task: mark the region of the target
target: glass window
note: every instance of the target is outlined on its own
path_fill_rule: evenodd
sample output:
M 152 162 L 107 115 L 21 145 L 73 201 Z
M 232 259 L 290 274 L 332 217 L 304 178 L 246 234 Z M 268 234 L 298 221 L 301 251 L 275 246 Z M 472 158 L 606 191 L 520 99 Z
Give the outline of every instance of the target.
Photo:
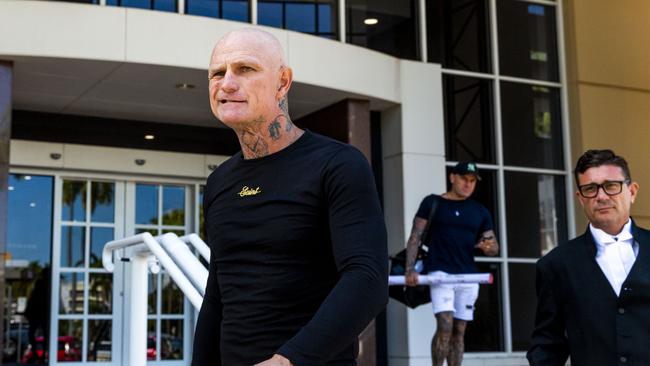
M 161 359 L 166 360 L 174 360 L 183 358 L 183 319 L 163 319 L 161 322 Z
M 430 0 L 426 2 L 427 24 L 427 39 L 428 61 L 442 64 L 443 67 L 448 68 L 481 72 L 491 72 L 490 57 L 490 42 L 489 9 L 487 0 L 459 0 L 455 1 L 441 0 Z
M 63 182 L 62 201 L 62 214 L 61 219 L 64 221 L 69 221 L 84 222 L 86 219 L 86 187 L 87 185 L 85 181 L 75 181 L 67 180 Z M 31 176 L 25 176 L 25 180 L 29 177 Z
M 512 257 L 521 257 L 536 258 L 546 254 L 559 243 L 567 239 L 567 222 L 565 190 L 565 177 L 561 175 L 550 175 L 516 172 L 506 172 L 505 177 L 506 206 L 508 241 L 508 255 Z
M 61 226 L 61 267 L 84 267 L 85 249 L 85 227 L 73 226 Z
M 563 144 L 563 135 L 561 119 L 561 103 L 559 89 L 517 83 L 501 82 L 502 104 L 502 128 L 504 161 L 505 165 L 534 167 L 554 169 L 564 169 Z
M 108 182 L 92 182 L 91 187 L 91 220 L 94 222 L 106 222 L 110 223 L 114 222 L 114 213 L 115 209 L 114 205 L 115 195 L 115 184 Z
M 88 303 L 88 312 L 92 314 L 112 314 L 113 273 L 90 273 L 89 276 Z
M 513 351 L 527 351 L 530 345 L 530 338 L 534 325 L 534 316 L 536 309 L 535 274 L 535 264 L 529 264 L 511 263 L 509 266 L 509 282 L 511 309 L 511 327 L 512 333 Z
M 106 4 L 110 6 L 118 6 L 135 8 L 157 10 L 162 11 L 173 12 L 177 12 L 177 0 L 107 0 Z
M 161 277 L 161 313 L 166 314 L 183 314 L 184 295 L 169 275 L 164 272 Z
M 551 6 L 515 0 L 498 0 L 497 5 L 497 10 L 500 63 L 500 72 L 505 75 L 519 77 L 555 81 L 559 81 L 555 7 Z
M 158 225 L 158 193 L 159 187 L 158 185 L 137 183 L 136 188 L 136 224 L 143 224 Z
M 468 324 L 465 336 L 465 348 L 467 352 L 496 352 L 505 350 L 503 338 L 503 317 L 502 310 L 501 271 L 501 266 L 497 263 L 477 263 L 478 271 L 482 273 L 492 273 L 495 282 L 491 285 L 481 285 L 479 291 L 479 296 L 475 305 L 475 309 L 474 320 Z
M 59 320 L 58 328 L 59 332 L 58 339 L 58 352 L 62 356 L 57 356 L 58 362 L 78 362 L 82 360 L 82 350 L 83 328 L 82 320 Z
M 163 186 L 163 201 L 162 224 L 167 225 L 184 226 L 185 222 L 185 188 L 181 186 Z
M 59 314 L 83 314 L 84 298 L 84 273 L 74 272 L 60 274 L 60 301 Z
M 338 1 L 334 0 L 258 0 L 258 24 L 287 29 L 333 39 L 337 39 L 338 21 Z
M 102 259 L 102 255 L 103 249 L 106 243 L 115 239 L 114 236 L 114 228 L 92 227 L 90 234 L 90 244 L 89 263 L 89 267 L 94 268 L 103 268 Z
M 13 365 L 23 363 L 46 363 L 43 351 L 49 347 L 51 274 L 53 193 L 53 178 L 48 176 L 36 176 L 20 174 L 9 174 L 7 190 L 7 239 L 4 265 L 5 297 L 2 364 Z
M 418 35 L 416 0 L 377 1 L 363 0 L 346 0 L 346 41 L 350 43 L 402 58 L 415 60 L 419 59 Z
M 185 0 L 186 8 L 185 12 L 188 14 L 227 19 L 244 22 L 250 22 L 249 9 L 249 0 Z
M 447 159 L 457 161 L 473 161 L 483 163 L 495 163 L 493 114 L 492 107 L 492 82 L 488 80 L 457 76 L 443 75 L 443 84 L 446 148 Z
M 112 323 L 110 320 L 98 319 L 92 319 L 88 321 L 88 341 L 87 339 L 88 348 L 87 361 L 104 362 L 110 362 L 112 359 L 112 345 L 111 338 L 112 332 L 111 327 Z

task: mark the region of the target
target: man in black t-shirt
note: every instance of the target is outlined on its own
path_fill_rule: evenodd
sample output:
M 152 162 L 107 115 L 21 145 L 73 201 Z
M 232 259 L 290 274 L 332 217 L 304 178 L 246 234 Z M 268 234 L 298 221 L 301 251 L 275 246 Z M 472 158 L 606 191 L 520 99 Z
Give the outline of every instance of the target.
M 372 173 L 365 157 L 356 148 L 295 127 L 289 117 L 287 98 L 292 79 L 292 71 L 286 64 L 279 41 L 269 33 L 260 30 L 244 29 L 227 34 L 215 45 L 209 69 L 209 99 L 214 115 L 237 134 L 242 150 L 218 167 L 209 177 L 204 194 L 204 212 L 207 242 L 211 250 L 208 282 L 195 333 L 192 366 L 218 365 L 239 366 L 327 365 L 356 366 L 357 336 L 387 303 L 387 258 L 386 231 Z
M 406 283 L 410 286 L 416 286 L 418 273 L 415 267 L 417 251 L 421 241 L 425 241 L 429 249 L 426 266 L 427 272 L 439 275 L 469 273 L 476 273 L 473 253 L 475 248 L 481 249 L 486 255 L 493 256 L 498 253 L 498 244 L 495 237 L 491 216 L 484 206 L 469 198 L 473 192 L 480 177 L 475 163 L 460 162 L 453 168 L 449 177 L 451 185 L 450 190 L 440 196 L 430 195 L 424 198 L 415 216 L 411 233 L 407 243 Z M 439 284 L 430 286 L 433 310 L 437 323 L 436 332 L 431 343 L 432 365 L 442 366 L 446 359 L 449 366 L 457 366 L 461 364 L 464 350 L 464 335 L 467 322 L 473 320 L 474 305 L 478 295 L 478 284 Z M 428 223 L 434 202 L 437 203 L 430 223 Z

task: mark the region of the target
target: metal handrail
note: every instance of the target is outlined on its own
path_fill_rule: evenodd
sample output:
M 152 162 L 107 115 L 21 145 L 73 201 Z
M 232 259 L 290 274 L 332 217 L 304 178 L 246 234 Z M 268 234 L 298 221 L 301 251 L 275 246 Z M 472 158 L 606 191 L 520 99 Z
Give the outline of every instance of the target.
M 130 309 L 131 319 L 129 326 L 129 366 L 146 366 L 147 358 L 147 332 L 148 270 L 157 274 L 161 266 L 165 269 L 172 279 L 197 310 L 201 308 L 207 282 L 208 272 L 198 259 L 190 250 L 186 242 L 194 246 L 201 255 L 209 261 L 209 250 L 203 241 L 195 234 L 184 236 L 182 240 L 172 233 L 168 233 L 155 237 L 146 232 L 129 237 L 108 242 L 103 248 L 102 257 L 102 262 L 105 269 L 112 273 L 115 269 L 115 251 L 126 248 L 130 249 L 129 255 L 120 260 L 129 263 L 131 267 Z

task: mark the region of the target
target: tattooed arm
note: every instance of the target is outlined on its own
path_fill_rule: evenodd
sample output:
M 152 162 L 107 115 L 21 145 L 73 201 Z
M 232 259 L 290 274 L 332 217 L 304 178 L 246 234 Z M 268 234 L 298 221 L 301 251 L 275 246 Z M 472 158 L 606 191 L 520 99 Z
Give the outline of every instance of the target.
M 413 221 L 413 224 L 410 236 L 407 242 L 407 252 L 406 265 L 405 278 L 407 286 L 416 286 L 417 282 L 418 274 L 415 270 L 415 264 L 419 246 L 425 229 L 427 224 L 427 220 L 416 216 Z

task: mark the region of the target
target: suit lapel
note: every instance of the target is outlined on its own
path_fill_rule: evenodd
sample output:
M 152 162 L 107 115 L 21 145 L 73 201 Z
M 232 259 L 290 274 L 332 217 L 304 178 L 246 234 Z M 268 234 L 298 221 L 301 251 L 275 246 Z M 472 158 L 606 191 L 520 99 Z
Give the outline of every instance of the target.
M 588 226 L 584 235 L 583 236 L 584 240 L 582 242 L 586 253 L 586 257 L 588 262 L 587 265 L 590 271 L 594 273 L 593 279 L 598 282 L 598 285 L 602 288 L 607 288 L 607 293 L 614 298 L 618 297 L 612 286 L 607 278 L 603 272 L 595 257 L 597 253 L 597 249 L 595 241 Z
M 633 221 L 632 231 L 635 242 L 639 244 L 639 249 L 637 257 L 623 285 L 624 288 L 629 281 L 636 281 L 644 279 L 646 282 L 650 275 L 650 239 L 647 232 L 637 227 Z

